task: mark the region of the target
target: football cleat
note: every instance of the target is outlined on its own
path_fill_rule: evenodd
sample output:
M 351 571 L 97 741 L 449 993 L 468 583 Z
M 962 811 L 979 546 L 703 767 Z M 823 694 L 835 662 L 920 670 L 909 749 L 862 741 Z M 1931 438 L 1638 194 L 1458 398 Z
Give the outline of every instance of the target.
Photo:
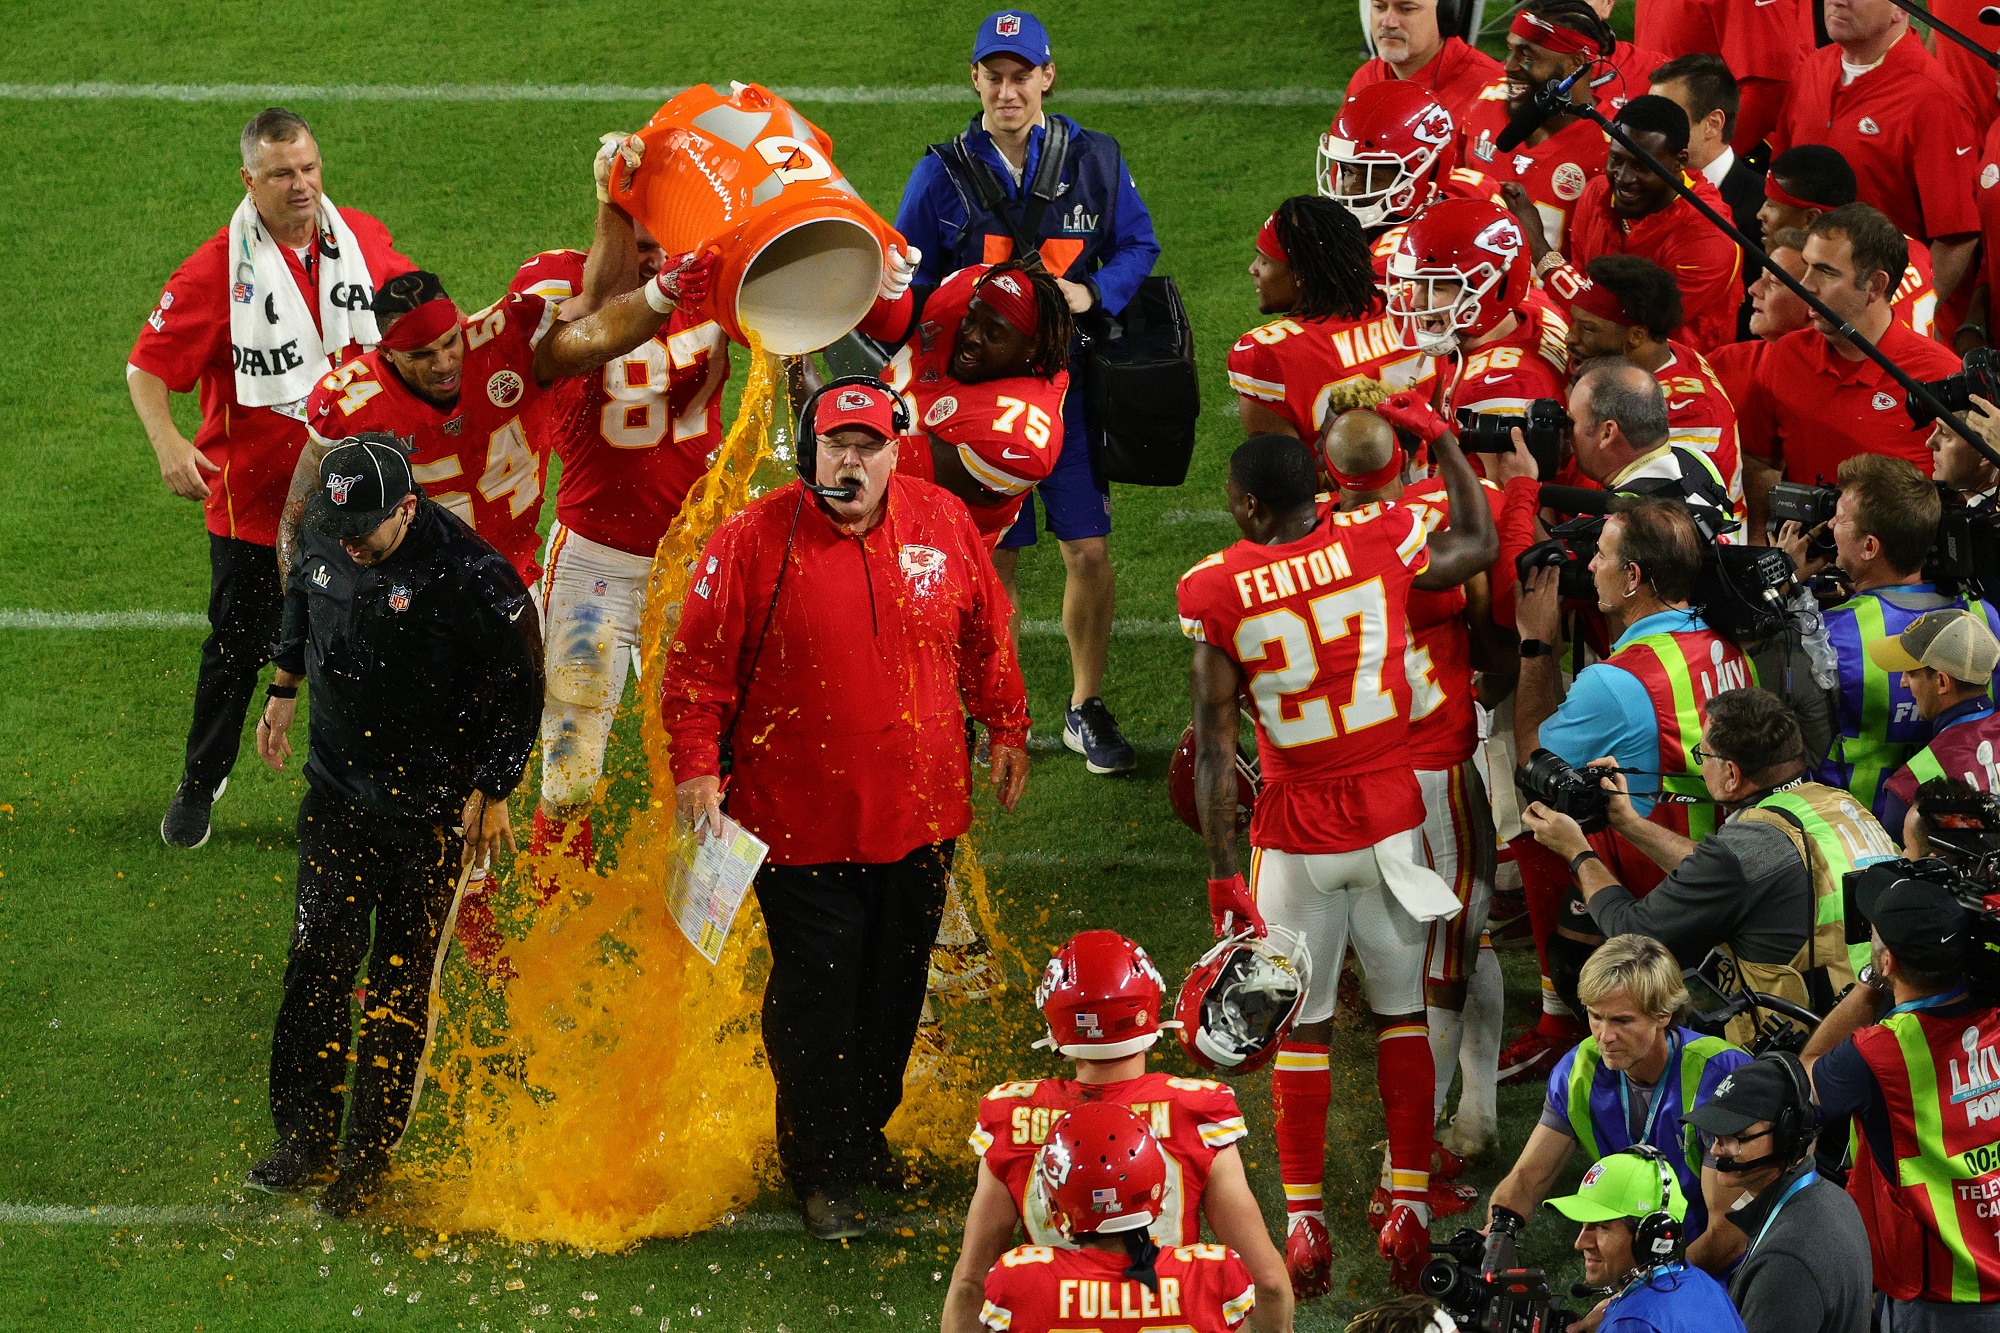
M 1500 1053 L 1497 1067 L 1496 1084 L 1503 1085 L 1513 1082 L 1528 1082 L 1546 1078 L 1556 1062 L 1574 1043 L 1563 1044 L 1531 1027 L 1523 1032 Z
M 1429 1257 L 1430 1232 L 1428 1226 L 1420 1217 L 1416 1209 L 1407 1204 L 1397 1204 L 1380 1230 L 1378 1237 L 1378 1252 L 1389 1262 L 1391 1283 L 1398 1291 L 1413 1292 L 1418 1290 L 1418 1278 Z
M 1329 1234 L 1320 1218 L 1302 1214 L 1292 1220 L 1285 1243 L 1285 1262 L 1295 1299 L 1303 1301 L 1325 1296 L 1330 1292 L 1332 1255 Z
M 493 909 L 490 890 L 491 880 L 482 877 L 468 882 L 466 890 L 461 896 L 454 919 L 454 934 L 473 967 L 486 976 L 510 979 L 516 974 L 504 951 L 508 941 L 499 926 Z

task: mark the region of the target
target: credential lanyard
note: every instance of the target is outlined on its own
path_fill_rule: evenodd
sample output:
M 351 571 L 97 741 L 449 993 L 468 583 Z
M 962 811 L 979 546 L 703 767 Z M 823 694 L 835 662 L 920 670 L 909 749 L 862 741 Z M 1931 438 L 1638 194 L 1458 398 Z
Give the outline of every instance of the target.
M 1776 1220 L 1779 1214 L 1790 1201 L 1805 1188 L 1819 1179 L 1816 1170 L 1809 1170 L 1789 1187 L 1772 1208 L 1759 1232 L 1746 1253 L 1755 1251 Z
M 1678 1068 L 1679 1037 L 1676 1033 L 1669 1038 L 1669 1050 L 1666 1065 L 1657 1084 L 1640 1134 L 1635 1142 L 1651 1144 L 1651 1136 L 1665 1100 L 1665 1087 L 1668 1076 Z M 1629 1079 L 1622 1069 L 1619 1073 L 1619 1092 L 1623 1127 L 1630 1133 Z

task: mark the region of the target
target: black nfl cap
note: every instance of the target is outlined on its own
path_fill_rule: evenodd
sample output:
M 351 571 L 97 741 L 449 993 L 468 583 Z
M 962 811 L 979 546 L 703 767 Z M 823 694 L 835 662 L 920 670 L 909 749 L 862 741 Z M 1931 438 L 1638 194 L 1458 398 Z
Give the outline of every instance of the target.
M 1943 884 L 1898 873 L 1892 862 L 1870 867 L 1858 880 L 1854 896 L 1859 913 L 1872 925 L 1884 945 L 1910 965 L 1925 970 L 1947 970 L 1962 962 L 1966 943 L 1966 910 Z
M 1733 1069 L 1716 1088 L 1711 1098 L 1684 1117 L 1703 1131 L 1713 1135 L 1738 1135 L 1755 1123 L 1766 1120 L 1775 1124 L 1796 1095 L 1787 1072 L 1773 1060 L 1759 1059 Z
M 409 463 L 399 442 L 391 435 L 373 432 L 343 439 L 330 448 L 319 465 L 319 486 L 307 502 L 303 523 L 309 530 L 336 539 L 358 538 L 381 525 L 406 495 L 423 493 L 411 476 Z

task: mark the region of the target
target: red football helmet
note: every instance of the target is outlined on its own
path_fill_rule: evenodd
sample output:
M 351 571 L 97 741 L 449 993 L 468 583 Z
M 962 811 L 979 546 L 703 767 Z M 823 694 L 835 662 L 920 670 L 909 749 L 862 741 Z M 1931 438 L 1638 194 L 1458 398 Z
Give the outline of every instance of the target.
M 1301 935 L 1274 925 L 1262 939 L 1246 932 L 1219 942 L 1192 967 L 1178 994 L 1175 1009 L 1182 1047 L 1199 1066 L 1233 1077 L 1254 1072 L 1273 1059 L 1301 1009 L 1311 980 L 1311 958 Z
M 1484 334 L 1500 324 L 1526 297 L 1532 276 L 1526 239 L 1514 215 L 1486 200 L 1444 199 L 1431 204 L 1408 225 L 1387 269 L 1387 309 L 1398 322 L 1404 346 L 1438 357 L 1459 351 L 1461 334 Z
M 1398 79 L 1370 85 L 1349 97 L 1318 146 L 1318 193 L 1341 203 L 1365 229 L 1374 229 L 1413 215 L 1434 197 L 1437 180 L 1449 164 L 1449 149 L 1455 129 L 1452 115 L 1431 94 L 1413 81 Z M 1343 182 L 1342 168 L 1352 169 L 1353 179 Z
M 1071 938 L 1049 962 L 1036 989 L 1036 1004 L 1044 1017 L 1048 1034 L 1033 1046 L 1054 1049 L 1073 1059 L 1115 1059 L 1151 1048 L 1162 1029 L 1159 1014 L 1165 982 L 1143 948 L 1113 930 L 1086 930 Z
M 1172 808 L 1181 821 L 1197 834 L 1201 832 L 1195 783 L 1194 727 L 1190 723 L 1183 733 L 1170 763 L 1168 777 L 1168 792 Z M 1239 742 L 1236 760 L 1238 799 L 1236 828 L 1239 833 L 1248 827 L 1261 786 L 1259 762 L 1255 750 L 1247 749 Z
M 1147 1228 L 1155 1221 L 1165 1188 L 1167 1171 L 1163 1152 L 1146 1121 L 1126 1107 L 1107 1102 L 1092 1102 L 1072 1109 L 1054 1123 L 1036 1158 L 1037 1177 L 1054 1221 L 1065 1238 L 1094 1233 L 1119 1233 Z

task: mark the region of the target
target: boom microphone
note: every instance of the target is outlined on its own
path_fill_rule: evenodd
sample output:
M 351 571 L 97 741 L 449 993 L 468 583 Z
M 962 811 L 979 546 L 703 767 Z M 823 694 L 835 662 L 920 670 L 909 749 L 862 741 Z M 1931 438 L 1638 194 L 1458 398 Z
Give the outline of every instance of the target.
M 1552 117 L 1563 112 L 1568 103 L 1571 89 L 1585 74 L 1591 66 L 1586 62 L 1563 79 L 1547 81 L 1534 90 L 1528 104 L 1513 116 L 1507 126 L 1495 139 L 1496 151 L 1512 152 Z M 2000 7 L 1991 7 L 1999 16 Z

